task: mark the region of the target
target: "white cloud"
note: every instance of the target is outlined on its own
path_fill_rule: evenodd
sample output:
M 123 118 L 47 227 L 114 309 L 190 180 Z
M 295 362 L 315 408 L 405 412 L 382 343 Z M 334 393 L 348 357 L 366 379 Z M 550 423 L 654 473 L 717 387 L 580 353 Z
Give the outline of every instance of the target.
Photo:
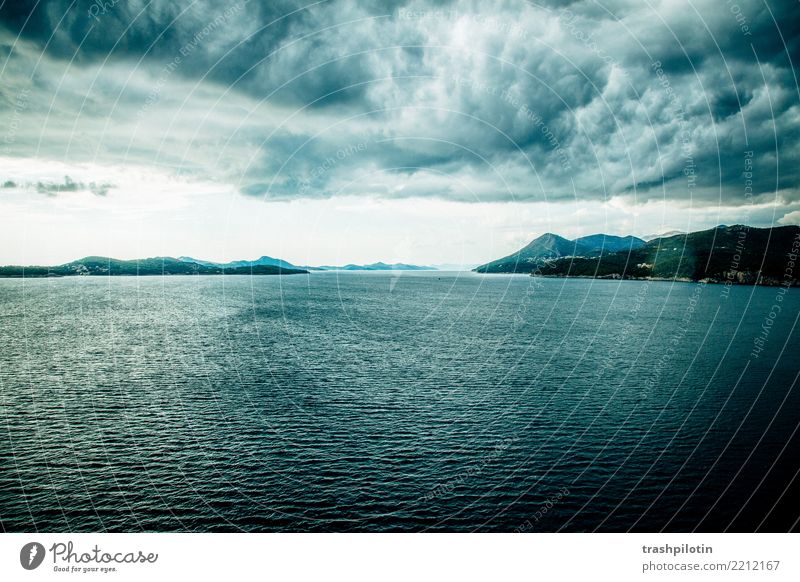
M 781 225 L 800 225 L 800 210 L 795 210 L 795 211 L 787 213 L 780 218 L 777 222 Z

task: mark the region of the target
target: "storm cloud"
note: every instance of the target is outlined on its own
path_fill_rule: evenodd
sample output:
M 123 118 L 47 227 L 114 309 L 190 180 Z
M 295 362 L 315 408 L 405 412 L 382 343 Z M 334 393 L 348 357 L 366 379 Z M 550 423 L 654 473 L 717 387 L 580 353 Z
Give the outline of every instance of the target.
M 800 200 L 800 100 L 795 64 L 800 58 L 800 22 L 795 1 L 557 2 L 316 2 L 107 1 L 64 2 L 5 2 L 0 10 L 0 49 L 3 63 L 0 126 L 4 156 L 64 163 L 153 167 L 196 180 L 228 183 L 243 195 L 275 200 L 357 195 L 391 198 L 431 197 L 468 202 L 607 200 L 616 196 L 636 201 L 667 200 L 682 204 L 741 206 L 772 199 L 792 211 Z M 20 180 L 11 172 L 0 180 Z

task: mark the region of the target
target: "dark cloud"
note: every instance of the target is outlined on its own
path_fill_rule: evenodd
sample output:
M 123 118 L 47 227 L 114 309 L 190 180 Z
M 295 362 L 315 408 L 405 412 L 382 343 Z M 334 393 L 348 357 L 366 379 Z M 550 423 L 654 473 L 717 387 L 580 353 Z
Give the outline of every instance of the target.
M 94 156 L 154 158 L 197 173 L 220 174 L 245 194 L 280 199 L 354 193 L 392 197 L 418 195 L 487 200 L 603 198 L 622 196 L 743 205 L 760 196 L 799 200 L 800 106 L 795 64 L 800 58 L 800 27 L 795 2 L 750 0 L 641 3 L 637 1 L 527 3 L 520 1 L 476 2 L 325 2 L 306 7 L 294 2 L 131 1 L 73 2 L 6 2 L 0 10 L 6 41 L 16 35 L 58 63 L 74 60 L 73 68 L 96 71 L 91 87 L 70 95 L 50 77 L 34 76 L 38 94 L 61 91 L 52 101 L 62 117 L 85 115 L 85 111 L 116 121 L 151 112 L 151 103 L 188 109 L 199 99 L 196 89 L 178 98 L 166 88 L 178 80 L 218 94 L 195 106 L 211 108 L 188 134 L 192 148 L 164 147 L 186 139 L 184 135 L 162 136 L 154 153 L 151 144 L 111 142 L 106 123 L 102 135 L 81 141 Z M 153 86 L 138 89 L 117 71 L 134 69 L 150 76 Z M 244 99 L 240 114 L 219 115 L 219 102 Z M 367 146 L 328 165 L 325 161 L 355 143 Z M 41 135 L 15 138 L 20 148 L 42 143 Z M 59 156 L 77 155 L 74 142 L 59 149 Z M 21 115 L 48 109 L 33 102 Z M 221 146 L 209 145 L 224 130 Z M 263 112 L 281 111 L 265 122 Z M 24 58 L 11 52 L 8 62 Z

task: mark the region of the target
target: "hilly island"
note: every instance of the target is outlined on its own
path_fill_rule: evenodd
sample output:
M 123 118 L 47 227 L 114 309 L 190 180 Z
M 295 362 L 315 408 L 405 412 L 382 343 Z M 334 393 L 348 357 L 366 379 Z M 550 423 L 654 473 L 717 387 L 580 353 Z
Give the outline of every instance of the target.
M 741 225 L 722 226 L 691 233 L 670 234 L 646 240 L 632 236 L 599 234 L 570 239 L 551 233 L 540 236 L 513 254 L 476 267 L 475 272 L 485 274 L 526 274 L 548 277 L 572 277 L 606 279 L 650 279 L 709 282 L 713 283 L 798 286 L 799 282 L 795 264 L 800 247 L 800 226 L 758 228 Z M 57 266 L 0 266 L 0 278 L 87 276 L 219 275 L 279 275 L 306 274 L 322 271 L 422 271 L 436 268 L 400 263 L 347 264 L 342 266 L 300 266 L 266 255 L 257 259 L 218 263 L 184 256 L 123 260 L 97 256 L 91 256 Z
M 0 266 L 0 277 L 46 277 L 83 276 L 141 276 L 164 275 L 217 275 L 221 274 L 232 275 L 272 275 L 309 273 L 305 270 L 272 265 L 255 265 L 226 268 L 221 266 L 201 264 L 168 257 L 162 257 L 132 260 L 121 260 L 104 257 L 94 256 L 55 266 Z
M 720 283 L 798 286 L 798 270 L 795 265 L 800 247 L 800 226 L 785 226 L 770 228 L 755 228 L 742 225 L 726 226 L 722 225 L 708 230 L 655 238 L 648 241 L 630 236 L 622 237 L 600 234 L 571 240 L 551 233 L 544 234 L 513 254 L 480 266 L 474 270 L 479 273 L 519 273 L 553 277 L 576 277 L 610 279 L 660 279 Z
M 178 258 L 166 257 L 126 260 L 97 256 L 90 256 L 71 262 L 54 266 L 0 266 L 0 278 L 29 278 L 77 276 L 138 276 L 169 275 L 276 275 L 307 274 L 311 271 L 331 271 L 335 270 L 354 271 L 390 271 L 407 270 L 411 271 L 436 270 L 432 267 L 420 266 L 401 263 L 388 264 L 381 262 L 364 265 L 350 264 L 339 266 L 299 267 L 283 260 L 265 256 L 251 261 L 243 260 L 224 263 L 219 263 L 183 256 Z

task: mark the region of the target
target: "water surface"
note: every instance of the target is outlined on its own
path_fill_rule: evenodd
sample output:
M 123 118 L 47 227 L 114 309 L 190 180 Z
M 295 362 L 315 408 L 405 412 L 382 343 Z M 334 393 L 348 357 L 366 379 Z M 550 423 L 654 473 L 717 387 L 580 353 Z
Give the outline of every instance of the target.
M 779 289 L 734 287 L 726 298 L 722 286 L 661 282 L 567 280 L 469 274 L 467 273 L 326 273 L 280 277 L 140 277 L 0 280 L 0 523 L 6 531 L 720 531 L 785 531 L 797 527 L 797 472 L 800 467 L 798 373 L 800 293 L 793 289 L 780 297 L 780 312 L 771 317 Z M 751 353 L 767 319 L 769 332 L 759 358 Z

